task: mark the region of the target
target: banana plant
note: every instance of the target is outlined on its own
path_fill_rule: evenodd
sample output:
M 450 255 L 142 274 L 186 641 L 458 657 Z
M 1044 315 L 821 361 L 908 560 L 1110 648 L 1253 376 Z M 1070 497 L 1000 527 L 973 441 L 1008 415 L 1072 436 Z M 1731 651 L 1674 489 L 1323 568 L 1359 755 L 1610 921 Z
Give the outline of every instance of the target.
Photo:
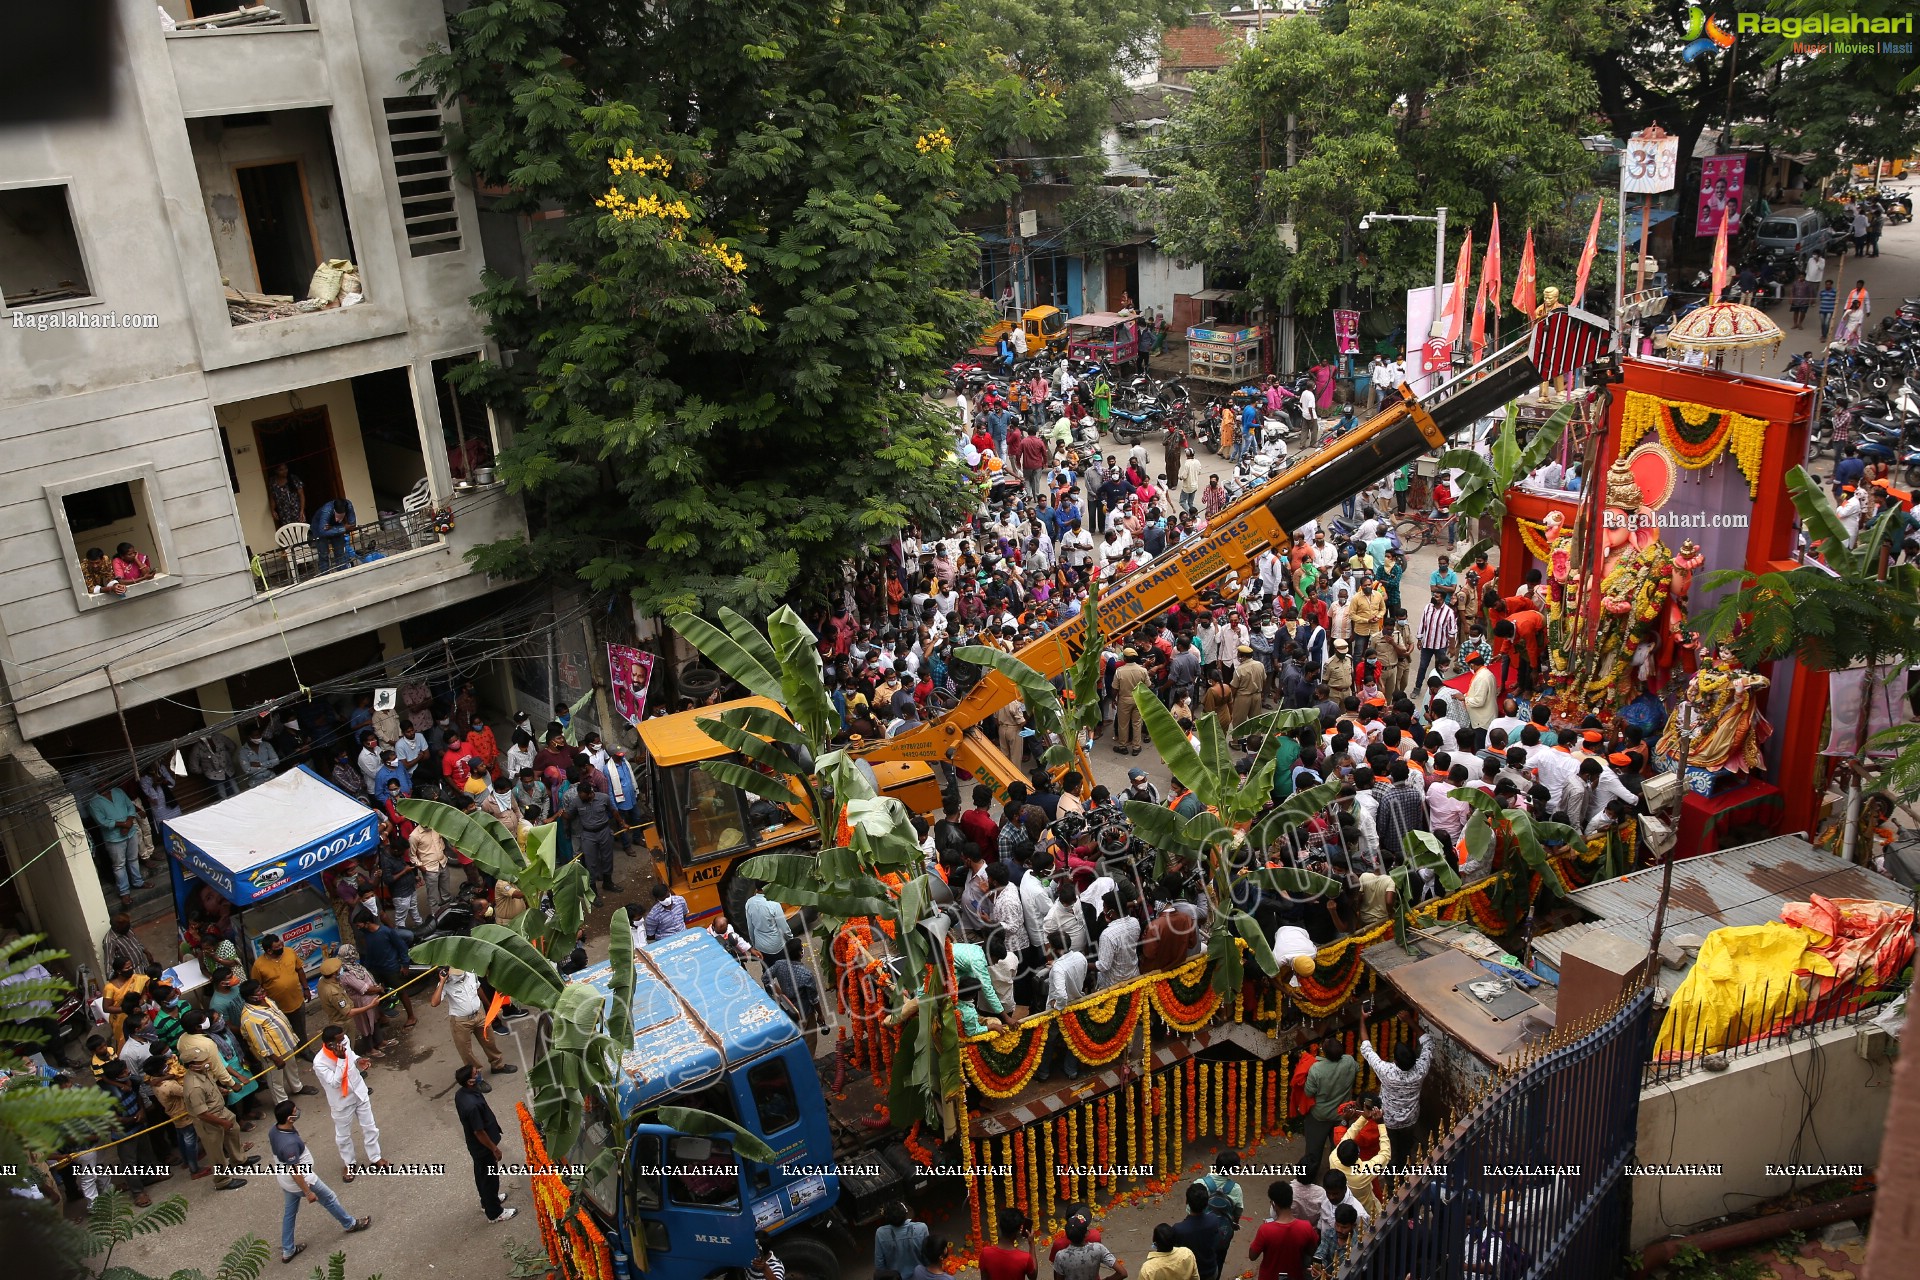
M 1488 867 L 1493 880 L 1492 896 L 1503 904 L 1510 903 L 1521 890 L 1521 868 L 1539 874 L 1549 891 L 1563 899 L 1570 892 L 1546 852 L 1545 843 L 1564 844 L 1579 840 L 1580 832 L 1571 825 L 1534 820 L 1525 810 L 1504 810 L 1492 796 L 1474 786 L 1451 789 L 1449 797 L 1467 803 L 1471 810 L 1463 834 L 1469 858 Z
M 1213 988 L 1225 995 L 1240 988 L 1245 973 L 1236 937 L 1244 941 L 1258 968 L 1270 976 L 1279 970 L 1268 939 L 1234 890 L 1241 882 L 1274 892 L 1313 897 L 1339 891 L 1335 879 L 1298 867 L 1269 867 L 1267 853 L 1273 844 L 1320 812 L 1339 792 L 1337 780 L 1297 793 L 1278 806 L 1271 806 L 1275 737 L 1307 723 L 1306 714 L 1318 723 L 1318 712 L 1294 710 L 1266 713 L 1237 726 L 1233 736 L 1264 738 L 1246 782 L 1238 777 L 1227 733 L 1214 713 L 1203 714 L 1195 723 L 1196 749 L 1167 707 L 1144 685 L 1133 693 L 1151 742 L 1173 776 L 1199 799 L 1203 810 L 1186 819 L 1170 808 L 1130 799 L 1122 806 L 1137 835 L 1157 851 L 1155 873 L 1163 872 L 1168 856 L 1178 856 L 1199 866 L 1215 923 L 1208 943 Z
M 739 614 L 722 608 L 719 627 L 691 614 L 673 617 L 672 626 L 737 684 L 784 707 L 786 716 L 761 707 L 733 708 L 696 720 L 703 732 L 761 768 L 726 760 L 706 760 L 698 766 L 722 782 L 812 815 L 824 845 L 817 854 L 769 853 L 745 859 L 739 874 L 761 883 L 769 900 L 819 912 L 829 932 L 840 923 L 865 916 L 888 924 L 915 980 L 931 965 L 944 974 L 944 949 L 925 926 L 939 916 L 934 901 L 947 887 L 922 871 L 925 861 L 904 804 L 878 793 L 854 756 L 832 745 L 843 725 L 826 691 L 816 637 L 792 609 L 784 607 L 769 617 L 765 636 Z M 940 1101 L 961 1087 L 956 1039 L 944 1011 L 944 979 L 910 1001 L 902 997 L 894 1012 L 904 1014 L 901 1049 L 896 1055 L 889 1095 L 894 1115 L 937 1121 Z M 879 878 L 894 873 L 910 876 L 897 893 Z M 835 843 L 843 826 L 847 843 Z
M 552 822 L 529 828 L 524 850 L 511 832 L 493 816 L 478 809 L 464 811 L 436 801 L 410 798 L 399 801 L 396 807 L 403 817 L 437 832 L 491 876 L 514 884 L 525 897 L 530 907 L 503 928 L 527 941 L 535 950 L 546 956 L 566 955 L 571 949 L 593 901 L 590 875 L 578 858 L 564 865 L 557 864 L 558 824 Z
M 1075 768 L 1090 786 L 1094 775 L 1084 750 L 1083 741 L 1101 722 L 1099 690 L 1105 651 L 1096 607 L 1082 609 L 1079 621 L 1058 628 L 1047 638 L 1064 647 L 1071 643 L 1070 635 L 1077 627 L 1082 648 L 1066 671 L 1066 698 L 1045 676 L 1012 654 L 987 646 L 963 646 L 954 650 L 955 658 L 998 673 L 1017 687 L 1036 733 L 1050 743 L 1042 755 L 1042 763 L 1056 774 Z
M 1578 407 L 1573 401 L 1559 407 L 1523 447 L 1518 438 L 1518 405 L 1509 405 L 1502 427 L 1491 443 L 1488 458 L 1469 448 L 1454 448 L 1442 452 L 1436 462 L 1437 471 L 1458 471 L 1462 479 L 1451 511 L 1457 516 L 1491 520 L 1496 527 L 1505 520 L 1507 492 L 1543 464 L 1557 447 Z M 1494 539 L 1481 538 L 1454 561 L 1465 566 L 1495 545 Z
M 1440 838 L 1430 831 L 1416 830 L 1404 833 L 1402 841 L 1402 863 L 1389 871 L 1395 887 L 1394 940 L 1412 955 L 1418 951 L 1409 941 L 1408 904 L 1413 900 L 1417 873 L 1431 870 L 1445 894 L 1450 894 L 1462 887 L 1460 877 L 1449 859 Z

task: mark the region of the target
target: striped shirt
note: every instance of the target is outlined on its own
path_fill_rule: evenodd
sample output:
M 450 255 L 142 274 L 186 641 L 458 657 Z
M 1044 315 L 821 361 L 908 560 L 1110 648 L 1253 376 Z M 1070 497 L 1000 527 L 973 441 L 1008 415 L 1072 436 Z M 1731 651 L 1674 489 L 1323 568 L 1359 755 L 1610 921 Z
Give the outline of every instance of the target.
M 1453 610 L 1444 604 L 1430 603 L 1423 612 L 1418 631 L 1417 644 L 1421 649 L 1438 650 L 1450 648 L 1458 633 L 1458 624 Z
M 240 1027 L 241 1034 L 257 1058 L 265 1062 L 278 1058 L 291 1058 L 299 1044 L 287 1015 L 269 1001 L 262 1004 L 248 1004 L 242 1009 Z

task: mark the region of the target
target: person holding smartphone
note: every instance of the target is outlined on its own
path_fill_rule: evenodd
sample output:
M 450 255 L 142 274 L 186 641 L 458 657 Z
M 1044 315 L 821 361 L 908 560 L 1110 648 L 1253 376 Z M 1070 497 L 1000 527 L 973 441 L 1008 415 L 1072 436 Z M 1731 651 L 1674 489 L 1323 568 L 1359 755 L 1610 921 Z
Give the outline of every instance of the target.
M 1007 1207 L 1000 1210 L 997 1221 L 998 1241 L 981 1249 L 979 1264 L 983 1280 L 1038 1280 L 1031 1225 L 1018 1208 Z

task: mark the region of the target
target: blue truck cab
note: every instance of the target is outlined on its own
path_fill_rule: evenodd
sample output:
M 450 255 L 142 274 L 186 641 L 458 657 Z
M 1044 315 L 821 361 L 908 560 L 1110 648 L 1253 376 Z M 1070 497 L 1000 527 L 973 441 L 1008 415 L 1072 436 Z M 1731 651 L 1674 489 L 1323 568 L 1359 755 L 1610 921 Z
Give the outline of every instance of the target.
M 777 1154 L 766 1165 L 739 1158 L 725 1135 L 695 1137 L 654 1122 L 631 1125 L 632 1143 L 618 1175 L 580 1189 L 614 1249 L 616 1267 L 632 1280 L 697 1280 L 742 1274 L 756 1252 L 756 1230 L 776 1236 L 776 1251 L 794 1279 L 833 1280 L 853 1245 L 849 1224 L 877 1219 L 883 1205 L 916 1180 L 906 1152 L 876 1146 L 842 1164 L 835 1151 L 833 1121 L 808 1040 L 745 968 L 704 929 L 690 929 L 635 949 L 634 1042 L 622 1058 L 618 1097 L 625 1121 L 644 1109 L 675 1105 L 717 1113 L 759 1137 Z M 590 1114 L 571 1161 L 584 1164 L 618 1133 L 604 1117 Z M 609 961 L 575 973 L 571 981 L 591 984 L 611 1001 Z

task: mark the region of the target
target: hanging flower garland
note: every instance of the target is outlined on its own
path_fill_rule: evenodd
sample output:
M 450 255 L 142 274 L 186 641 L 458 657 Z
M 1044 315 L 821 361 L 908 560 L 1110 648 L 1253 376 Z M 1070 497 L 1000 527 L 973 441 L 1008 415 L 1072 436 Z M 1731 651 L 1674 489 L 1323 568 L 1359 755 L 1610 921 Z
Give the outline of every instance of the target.
M 1548 544 L 1547 536 L 1549 528 L 1547 524 L 1516 516 L 1512 517 L 1527 551 L 1544 564 L 1550 562 L 1552 551 Z
M 1360 947 L 1348 947 L 1330 963 L 1323 963 L 1317 955 L 1315 972 L 1299 977 L 1299 986 L 1294 992 L 1294 1003 L 1313 1017 L 1326 1016 L 1345 1003 L 1364 971 Z
M 1689 470 L 1702 470 L 1730 452 L 1749 485 L 1750 498 L 1757 495 L 1767 421 L 1691 402 L 1667 401 L 1639 392 L 1629 392 L 1626 397 L 1622 420 L 1622 451 L 1629 449 L 1649 431 L 1657 432 L 1661 443 L 1680 466 Z
M 1015 1026 L 990 1039 L 964 1041 L 961 1046 L 962 1060 L 968 1080 L 983 1093 L 995 1099 L 1006 1099 L 1019 1093 L 1037 1072 L 1046 1049 L 1050 1023 L 1044 1020 L 1034 1020 Z
M 1088 1065 L 1100 1066 L 1111 1062 L 1123 1052 L 1132 1038 L 1144 1003 L 1141 988 L 1117 989 L 1103 999 L 1064 1010 L 1057 1018 L 1059 1029 L 1076 1058 Z
M 1195 1032 L 1210 1021 L 1220 1006 L 1222 996 L 1212 988 L 1209 972 L 1203 969 L 1192 982 L 1184 982 L 1172 974 L 1154 984 L 1148 989 L 1154 1010 L 1173 1030 L 1183 1033 Z

